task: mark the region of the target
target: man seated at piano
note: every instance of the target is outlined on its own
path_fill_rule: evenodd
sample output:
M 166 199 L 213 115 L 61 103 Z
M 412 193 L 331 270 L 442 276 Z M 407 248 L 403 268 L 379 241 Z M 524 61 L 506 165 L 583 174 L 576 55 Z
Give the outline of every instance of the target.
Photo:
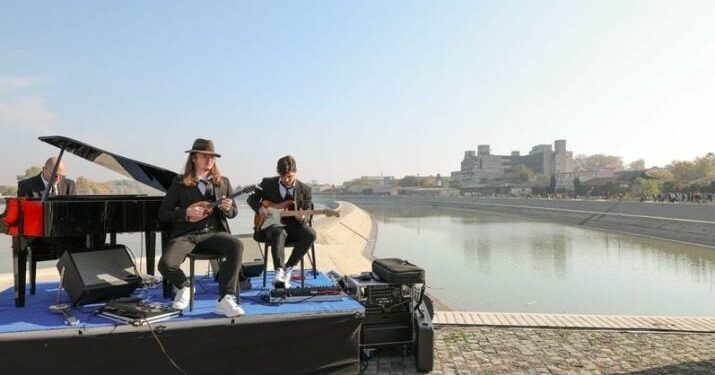
M 48 197 L 59 196 L 75 195 L 75 184 L 73 180 L 65 177 L 65 163 L 60 160 L 55 176 L 50 183 L 53 171 L 58 159 L 57 157 L 50 157 L 45 163 L 40 173 L 33 177 L 19 181 L 18 184 L 17 196 L 28 198 L 42 198 L 44 191 L 49 183 L 51 187 L 48 193 Z M 64 236 L 66 237 L 43 238 L 29 238 L 28 243 L 34 250 L 33 257 L 39 260 L 55 259 L 62 255 L 64 251 L 70 249 L 74 251 L 80 251 L 85 249 L 84 237 L 80 236 Z M 102 241 L 103 236 L 96 236 L 98 241 Z
M 17 197 L 41 198 L 45 189 L 50 184 L 51 186 L 48 196 L 67 195 L 75 195 L 75 185 L 74 181 L 65 177 L 65 165 L 63 161 L 60 161 L 55 177 L 50 183 L 51 176 L 57 162 L 57 157 L 52 157 L 47 160 L 42 169 L 41 173 L 35 176 L 18 182 Z
M 163 253 L 158 265 L 159 271 L 177 290 L 172 307 L 183 310 L 189 305 L 190 291 L 188 279 L 180 267 L 187 255 L 192 252 L 210 252 L 222 255 L 223 260 L 220 264 L 219 279 L 219 299 L 214 312 L 231 318 L 245 313 L 236 300 L 237 287 L 243 247 L 240 241 L 231 235 L 227 219 L 237 216 L 237 207 L 234 199 L 226 198 L 233 192 L 228 178 L 221 176 L 215 159 L 221 156 L 214 151 L 213 141 L 204 139 L 196 139 L 191 147 L 182 175 L 175 179 L 166 194 L 159 208 L 159 219 L 172 225 L 171 239 Z M 218 202 L 218 206 L 210 210 L 192 204 L 203 201 Z
M 275 270 L 273 284 L 276 287 L 290 288 L 293 269 L 307 252 L 317 237 L 315 230 L 306 223 L 306 216 L 301 214 L 295 217 L 284 218 L 283 226 L 275 225 L 262 229 L 258 227 L 254 228 L 254 239 L 260 242 L 269 242 L 271 246 L 271 253 Z M 310 210 L 312 205 L 311 187 L 297 180 L 297 169 L 296 160 L 288 154 L 277 161 L 277 172 L 279 176 L 264 178 L 260 184 L 261 188 L 248 197 L 247 201 L 249 205 L 263 221 L 268 215 L 267 207 L 284 207 L 293 210 Z M 284 248 L 287 242 L 294 246 L 290 256 L 286 262 Z

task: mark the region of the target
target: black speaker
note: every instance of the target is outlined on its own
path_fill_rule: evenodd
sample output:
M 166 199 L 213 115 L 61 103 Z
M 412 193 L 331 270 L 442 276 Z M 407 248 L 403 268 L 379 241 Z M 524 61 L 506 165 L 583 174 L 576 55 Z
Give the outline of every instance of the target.
M 141 285 L 141 279 L 137 274 L 136 267 L 123 244 L 93 251 L 75 253 L 65 252 L 58 262 L 57 267 L 62 279 L 62 284 L 74 306 L 98 302 L 120 297 L 129 296 L 135 289 Z
M 242 261 L 242 270 L 245 276 L 249 277 L 256 277 L 261 275 L 264 267 L 263 256 L 260 243 L 256 242 L 250 234 L 244 234 L 242 235 L 235 235 L 241 242 L 243 246 Z

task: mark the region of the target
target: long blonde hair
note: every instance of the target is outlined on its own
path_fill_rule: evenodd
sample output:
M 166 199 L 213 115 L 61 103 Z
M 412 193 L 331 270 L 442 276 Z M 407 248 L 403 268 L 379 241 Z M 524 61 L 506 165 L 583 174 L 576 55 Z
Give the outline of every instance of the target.
M 194 164 L 193 157 L 195 153 L 190 153 L 185 164 L 184 171 L 181 180 L 183 185 L 189 187 L 193 187 L 197 186 L 198 182 L 198 178 L 196 176 L 196 170 Z M 211 178 L 213 184 L 220 187 L 223 183 L 223 179 L 215 161 L 214 162 L 213 166 L 207 175 Z

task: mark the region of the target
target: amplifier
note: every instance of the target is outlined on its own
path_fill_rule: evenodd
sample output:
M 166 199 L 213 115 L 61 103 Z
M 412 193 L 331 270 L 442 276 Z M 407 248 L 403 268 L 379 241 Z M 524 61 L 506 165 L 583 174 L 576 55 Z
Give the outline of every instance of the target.
M 365 320 L 362 326 L 360 337 L 360 345 L 366 347 L 373 347 L 385 345 L 404 344 L 413 342 L 413 314 L 412 310 L 413 302 L 411 288 L 402 285 L 398 285 L 376 280 L 367 272 L 357 277 L 345 277 L 345 285 L 348 292 L 352 296 L 365 307 Z
M 348 292 L 356 298 L 356 300 L 365 306 L 379 306 L 385 311 L 389 312 L 394 311 L 400 311 L 406 308 L 412 298 L 412 291 L 410 287 L 378 281 L 372 278 L 364 277 L 360 278 L 350 277 L 345 277 Z

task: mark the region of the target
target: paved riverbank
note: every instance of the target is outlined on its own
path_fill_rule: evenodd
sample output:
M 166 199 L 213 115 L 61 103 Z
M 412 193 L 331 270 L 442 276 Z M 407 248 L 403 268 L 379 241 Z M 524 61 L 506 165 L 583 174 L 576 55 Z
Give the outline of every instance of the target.
M 470 374 L 637 374 L 645 375 L 666 374 L 715 374 L 715 334 L 672 334 L 664 333 L 518 328 L 468 327 L 457 327 L 437 326 L 435 332 L 434 370 L 430 373 L 437 375 Z M 366 374 L 416 374 L 413 357 L 388 352 L 382 355 L 378 353 L 369 364 Z

